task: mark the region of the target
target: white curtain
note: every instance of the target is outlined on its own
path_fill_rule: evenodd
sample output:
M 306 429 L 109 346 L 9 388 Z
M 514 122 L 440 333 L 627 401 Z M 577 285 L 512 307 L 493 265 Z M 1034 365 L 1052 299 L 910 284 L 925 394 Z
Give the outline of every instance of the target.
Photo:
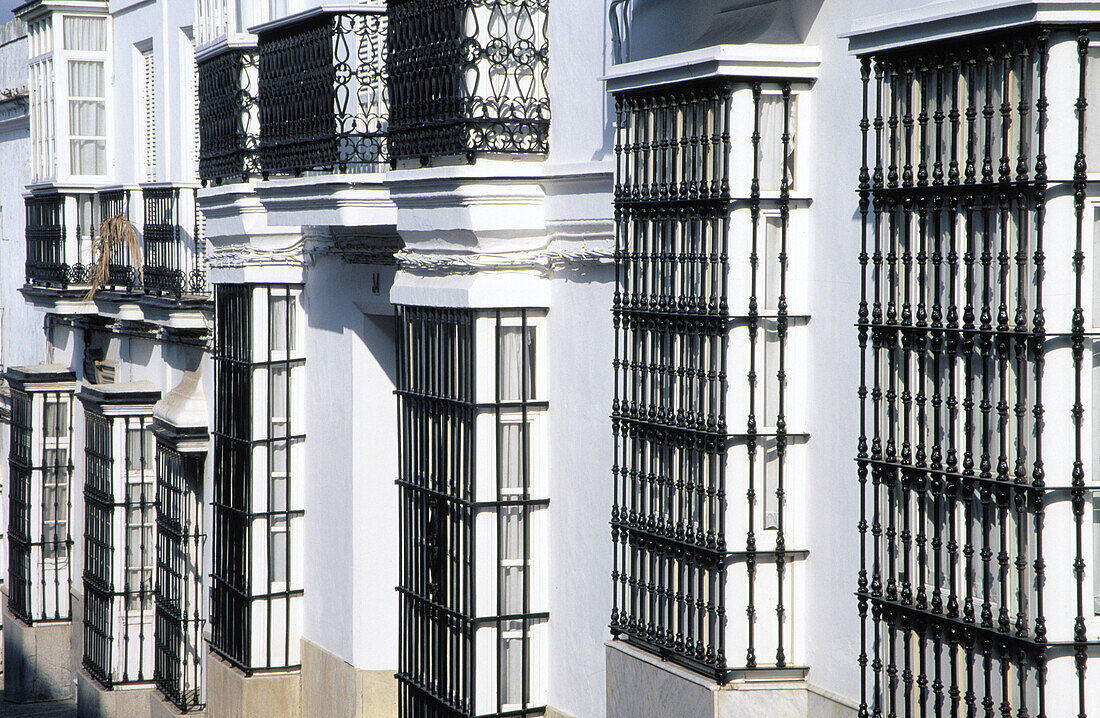
M 781 95 L 762 95 L 760 99 L 760 166 L 759 171 L 760 189 L 764 191 L 780 189 L 784 171 L 783 151 L 784 111 L 784 101 Z M 787 175 L 789 186 L 793 188 L 794 157 L 796 140 L 795 123 L 795 96 L 790 97 L 790 117 L 788 129 L 790 136 L 787 155 L 785 159 Z
M 522 687 L 523 683 L 523 642 L 520 637 L 503 639 L 501 664 L 503 691 L 501 698 L 501 703 L 507 705 L 518 705 L 523 703 Z M 521 630 L 521 624 L 517 622 L 505 622 L 504 629 Z
M 66 50 L 87 51 L 106 51 L 106 20 L 100 17 L 65 16 L 64 21 L 64 46 Z
M 500 460 L 501 472 L 500 483 L 502 488 L 506 490 L 522 490 L 525 484 L 524 465 L 525 458 L 523 450 L 523 425 L 519 423 L 503 423 L 500 429 Z
M 530 400 L 534 398 L 534 327 L 527 326 L 525 338 L 523 326 L 506 326 L 500 328 L 500 398 L 505 401 Z
M 502 610 L 504 614 L 522 613 L 523 609 L 524 555 L 524 524 L 523 507 L 517 506 L 502 507 L 501 567 L 502 595 Z
M 70 136 L 71 172 L 80 175 L 97 175 L 105 173 L 105 140 L 106 130 L 105 107 L 105 88 L 104 63 L 97 61 L 70 61 L 68 65 L 69 94 L 70 98 L 69 105 Z
M 270 303 L 270 315 L 269 319 L 270 333 L 270 347 L 272 351 L 286 351 L 295 349 L 295 316 L 292 307 L 293 297 L 283 296 L 271 296 Z
M 782 241 L 782 218 L 769 216 L 765 218 L 765 253 L 763 264 L 765 269 L 764 286 L 764 310 L 769 311 L 774 311 L 778 309 L 781 285 L 781 267 L 779 257 Z

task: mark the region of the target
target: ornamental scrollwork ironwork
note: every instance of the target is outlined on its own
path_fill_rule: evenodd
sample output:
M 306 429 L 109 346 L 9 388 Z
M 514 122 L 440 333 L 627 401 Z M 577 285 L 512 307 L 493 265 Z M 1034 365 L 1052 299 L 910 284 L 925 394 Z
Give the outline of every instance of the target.
M 386 98 L 386 18 L 381 8 L 356 12 L 325 14 L 260 34 L 259 49 L 260 156 L 264 174 L 299 174 L 311 171 L 365 172 L 381 170 L 387 160 L 386 139 L 387 121 Z
M 396 0 L 390 3 L 389 51 L 390 99 L 390 151 L 393 159 L 419 158 L 424 165 L 434 156 L 465 155 L 470 162 L 480 153 L 521 154 L 547 154 L 550 110 L 547 82 L 549 48 L 547 30 L 548 0 Z
M 259 113 L 257 103 L 257 76 L 258 62 L 256 50 L 249 48 L 235 48 L 198 61 L 198 82 L 200 133 L 200 151 L 199 168 L 201 180 L 218 183 L 238 179 L 245 180 L 259 173 Z

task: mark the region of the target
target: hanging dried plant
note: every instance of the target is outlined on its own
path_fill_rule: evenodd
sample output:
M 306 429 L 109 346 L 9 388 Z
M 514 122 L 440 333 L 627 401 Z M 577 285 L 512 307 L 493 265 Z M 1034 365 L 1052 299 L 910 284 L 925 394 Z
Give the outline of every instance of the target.
M 129 253 L 130 265 L 136 273 L 139 285 L 143 280 L 142 271 L 143 264 L 141 243 L 134 225 L 123 214 L 117 214 L 103 221 L 92 243 L 92 263 L 89 281 L 91 285 L 85 299 L 91 300 L 98 289 L 108 284 L 110 277 L 110 267 L 113 257 L 122 257 Z

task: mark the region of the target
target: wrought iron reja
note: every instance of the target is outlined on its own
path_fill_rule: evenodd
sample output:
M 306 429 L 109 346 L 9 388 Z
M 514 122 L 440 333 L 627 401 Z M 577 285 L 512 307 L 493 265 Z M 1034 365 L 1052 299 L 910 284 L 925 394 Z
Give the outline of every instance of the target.
M 722 681 L 727 676 L 726 631 L 726 349 L 729 330 L 726 240 L 729 218 L 729 127 L 732 88 L 728 82 L 711 82 L 650 93 L 617 96 L 618 133 L 616 144 L 617 289 L 614 298 L 616 388 L 612 422 L 615 436 L 615 496 L 612 514 L 614 605 L 611 620 L 612 633 L 673 658 Z
M 138 269 L 138 258 L 134 257 L 127 242 L 111 244 L 107 280 L 104 285 L 112 289 L 130 291 L 141 287 Z M 130 220 L 130 190 L 110 190 L 99 192 L 100 223 L 117 216 Z
M 27 255 L 25 268 L 27 284 L 33 284 L 65 286 L 69 283 L 69 269 L 65 259 L 64 196 L 59 194 L 26 197 L 25 202 Z
M 470 162 L 480 153 L 547 154 L 550 108 L 547 86 L 548 54 L 547 21 L 549 0 L 392 0 L 389 4 L 390 153 L 393 159 L 418 158 L 425 164 L 434 156 L 465 155 Z
M 1048 715 L 1048 662 L 1068 647 L 1049 640 L 1044 591 L 1048 575 L 1043 553 L 1047 505 L 1065 497 L 1044 466 L 1044 432 L 1066 419 L 1044 414 L 1044 368 L 1072 339 L 1077 400 L 1072 411 L 1077 444 L 1074 487 L 1083 475 L 1081 467 L 1081 351 L 1083 344 L 1081 220 L 1084 194 L 1084 56 L 1077 104 L 1078 160 L 1073 183 L 1078 225 L 1075 251 L 1063 237 L 1043 237 L 1048 203 L 1047 156 L 1049 30 L 1020 31 L 863 56 L 863 159 L 859 179 L 862 293 L 857 324 L 862 360 L 858 478 L 861 489 L 861 566 L 858 577 L 862 680 L 860 715 L 993 715 Z M 1051 330 L 1044 312 L 1044 276 L 1053 267 L 1073 267 L 1078 289 L 1070 334 Z M 1078 666 L 1079 715 L 1085 715 L 1083 667 Z M 1083 654 L 1084 635 L 1076 635 L 1071 648 Z M 1077 574 L 1078 618 L 1081 614 L 1082 574 Z M 1080 539 L 1074 566 L 1084 564 Z
M 256 105 L 257 55 L 253 48 L 231 48 L 216 55 L 198 60 L 198 76 L 200 147 L 199 169 L 201 180 L 218 183 L 239 179 L 244 180 L 259 173 L 259 119 Z
M 264 174 L 316 171 L 379 171 L 388 159 L 386 145 L 387 114 L 386 83 L 386 17 L 382 8 L 373 11 L 330 13 L 261 33 L 259 45 L 260 160 Z
M 179 223 L 179 190 L 174 188 L 143 189 L 144 213 L 143 239 L 144 243 L 144 267 L 143 276 L 145 289 L 152 292 L 160 292 L 180 295 L 186 286 L 186 276 L 183 267 L 184 262 Z

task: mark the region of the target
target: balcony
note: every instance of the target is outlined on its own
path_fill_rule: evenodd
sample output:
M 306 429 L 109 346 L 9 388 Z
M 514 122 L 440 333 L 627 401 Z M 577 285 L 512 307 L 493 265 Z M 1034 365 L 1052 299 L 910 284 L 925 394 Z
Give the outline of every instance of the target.
M 69 263 L 71 258 L 66 251 L 66 237 L 64 217 L 65 199 L 61 194 L 40 195 L 25 198 L 27 251 L 25 270 L 27 284 L 46 286 L 64 287 L 74 280 L 73 268 Z
M 548 55 L 547 22 L 549 0 L 390 0 L 389 53 L 390 95 L 389 144 L 393 160 L 416 158 L 425 166 L 435 157 L 463 155 L 471 163 L 479 154 L 540 155 L 547 154 L 550 110 L 547 88 Z
M 202 241 L 198 230 L 201 225 L 196 216 L 192 238 L 193 247 L 187 247 L 183 237 L 183 225 L 180 214 L 188 209 L 181 203 L 185 195 L 192 200 L 187 203 L 194 217 L 194 190 L 182 190 L 178 187 L 143 188 L 144 219 L 143 230 L 143 288 L 147 293 L 164 295 L 203 294 L 205 289 L 206 275 L 202 265 Z
M 140 189 L 114 188 L 98 191 L 60 192 L 50 191 L 33 194 L 26 198 L 26 282 L 36 300 L 56 308 L 59 301 L 70 311 L 81 313 L 95 310 L 95 305 L 82 301 L 92 285 L 130 303 L 135 299 L 163 297 L 173 302 L 153 302 L 163 308 L 187 298 L 186 304 L 205 301 L 207 291 L 201 216 L 197 213 L 194 186 L 156 185 Z M 100 277 L 96 275 L 96 238 L 105 220 L 120 216 L 131 221 L 138 232 L 140 249 L 134 253 L 126 243 L 113 244 L 105 271 Z
M 315 9 L 256 28 L 258 36 L 259 67 L 260 167 L 264 176 L 321 172 L 357 173 L 382 171 L 387 161 L 386 55 L 385 48 L 387 21 L 383 4 L 343 10 Z
M 214 54 L 201 57 L 197 60 L 200 128 L 200 151 L 199 170 L 202 181 L 218 184 L 228 180 L 246 180 L 259 173 L 259 118 L 256 100 L 257 56 L 255 49 L 250 47 L 228 47 Z
M 130 291 L 140 287 L 140 282 L 138 258 L 133 257 L 129 247 L 124 243 L 112 247 L 108 267 L 107 275 L 102 287 L 122 291 Z M 99 193 L 100 224 L 114 217 L 121 217 L 130 221 L 130 191 L 125 189 L 105 190 Z

